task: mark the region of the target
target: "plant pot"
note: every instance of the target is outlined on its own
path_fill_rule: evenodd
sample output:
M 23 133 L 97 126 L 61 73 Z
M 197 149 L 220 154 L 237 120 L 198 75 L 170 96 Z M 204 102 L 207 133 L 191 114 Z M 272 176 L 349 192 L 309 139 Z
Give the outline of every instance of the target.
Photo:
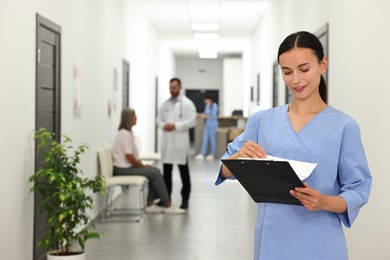
M 50 260 L 86 260 L 86 252 L 80 252 L 79 254 L 67 255 L 53 255 L 49 253 L 47 253 L 47 259 Z

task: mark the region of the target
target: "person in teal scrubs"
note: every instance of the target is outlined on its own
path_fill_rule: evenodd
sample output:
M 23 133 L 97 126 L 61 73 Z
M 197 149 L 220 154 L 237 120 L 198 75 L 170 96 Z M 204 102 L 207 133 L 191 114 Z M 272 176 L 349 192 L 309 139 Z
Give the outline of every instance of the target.
M 326 84 L 322 75 L 327 69 L 327 59 L 324 55 L 322 46 L 318 38 L 309 32 L 301 31 L 290 35 L 281 43 L 278 53 L 278 60 L 285 83 L 293 96 L 291 103 L 274 108 L 257 112 L 251 116 L 243 133 L 227 146 L 227 151 L 222 158 L 263 158 L 268 155 L 318 164 L 310 176 L 304 180 L 305 188 L 296 188 L 289 192 L 300 201 L 304 206 L 270 203 L 259 203 L 255 230 L 254 253 L 254 260 L 348 260 L 347 247 L 342 225 L 348 228 L 352 226 L 362 206 L 367 203 L 371 189 L 372 179 L 362 143 L 359 126 L 354 119 L 326 103 Z M 220 184 L 227 179 L 235 179 L 225 165 L 221 164 L 221 168 L 215 184 Z

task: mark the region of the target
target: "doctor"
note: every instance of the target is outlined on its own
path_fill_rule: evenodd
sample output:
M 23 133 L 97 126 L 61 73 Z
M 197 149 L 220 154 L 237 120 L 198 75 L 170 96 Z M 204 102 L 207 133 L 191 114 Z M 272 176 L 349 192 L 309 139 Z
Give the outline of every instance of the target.
M 189 129 L 195 126 L 196 122 L 196 109 L 194 103 L 184 95 L 180 95 L 181 87 L 181 81 L 177 78 L 172 78 L 170 81 L 170 90 L 171 98 L 164 102 L 160 108 L 157 118 L 157 124 L 159 128 L 163 130 L 161 149 L 163 168 L 163 174 L 169 196 L 172 192 L 172 174 L 173 164 L 178 164 L 179 169 L 182 182 L 182 190 L 181 188 L 182 202 L 180 208 L 184 209 L 188 209 L 188 204 L 191 188 L 191 183 L 188 162 L 190 148 Z

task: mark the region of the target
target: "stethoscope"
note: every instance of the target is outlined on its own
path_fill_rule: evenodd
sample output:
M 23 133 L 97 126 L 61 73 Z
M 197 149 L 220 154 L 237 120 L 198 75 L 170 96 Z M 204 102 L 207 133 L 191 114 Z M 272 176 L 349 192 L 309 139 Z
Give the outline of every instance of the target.
M 183 112 L 183 100 L 181 99 L 177 101 L 174 102 L 170 99 L 166 101 L 165 106 L 165 111 L 169 111 L 171 107 L 171 106 L 170 102 L 172 102 L 173 106 L 172 107 L 174 107 L 174 105 L 177 103 L 175 102 L 180 102 L 180 109 L 179 118 L 182 118 Z M 168 105 L 168 109 L 167 107 Z

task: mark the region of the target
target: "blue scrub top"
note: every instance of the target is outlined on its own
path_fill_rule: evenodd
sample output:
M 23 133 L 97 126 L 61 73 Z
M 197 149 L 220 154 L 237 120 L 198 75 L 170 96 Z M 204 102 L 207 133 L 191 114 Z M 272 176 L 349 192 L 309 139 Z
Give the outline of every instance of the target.
M 218 106 L 215 102 L 210 105 L 206 105 L 204 110 L 204 114 L 211 116 L 211 118 L 206 118 L 205 122 L 205 126 L 209 127 L 218 127 L 218 117 L 217 119 L 218 111 Z
M 295 160 L 317 163 L 317 167 L 305 181 L 313 188 L 326 195 L 342 196 L 347 204 L 347 212 L 343 214 L 332 213 L 327 211 L 310 211 L 302 206 L 268 203 L 258 203 L 258 211 L 255 230 L 254 253 L 254 260 L 336 260 L 348 259 L 346 243 L 341 223 L 350 228 L 357 216 L 361 207 L 367 202 L 371 188 L 372 179 L 361 140 L 359 126 L 351 117 L 329 106 L 319 113 L 298 132 L 293 130 L 288 114 L 288 106 L 284 105 L 273 109 L 260 111 L 253 114 L 247 124 L 244 132 L 228 145 L 228 149 L 222 158 L 225 158 L 237 152 L 246 141 L 251 140 L 259 144 L 270 155 Z M 226 180 L 219 175 L 216 181 L 216 186 Z

